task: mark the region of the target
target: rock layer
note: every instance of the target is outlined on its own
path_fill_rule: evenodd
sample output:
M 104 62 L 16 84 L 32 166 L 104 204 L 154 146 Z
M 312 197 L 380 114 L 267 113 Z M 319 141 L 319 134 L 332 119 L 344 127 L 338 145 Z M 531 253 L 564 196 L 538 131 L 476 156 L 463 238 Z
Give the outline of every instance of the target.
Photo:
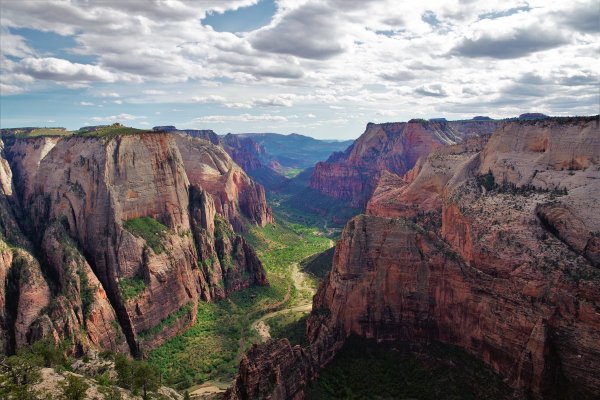
M 90 347 L 117 350 L 130 349 L 135 354 L 151 348 L 187 328 L 195 319 L 198 300 L 211 301 L 253 284 L 267 284 L 265 273 L 253 250 L 230 226 L 229 218 L 241 228 L 248 223 L 265 224 L 272 218 L 263 193 L 219 147 L 201 139 L 187 138 L 184 143 L 178 135 L 160 133 L 143 133 L 126 135 L 23 138 L 6 138 L 7 147 L 3 149 L 1 205 L 3 236 L 13 244 L 20 229 L 15 213 L 19 213 L 33 245 L 22 235 L 23 247 L 34 249 L 44 259 L 45 273 L 57 293 L 50 293 L 39 264 L 31 255 L 17 254 L 7 245 L 2 246 L 0 272 L 4 275 L 15 274 L 7 280 L 19 293 L 16 304 L 2 304 L 2 333 L 9 351 L 46 335 L 57 339 L 74 338 L 76 353 Z M 213 199 L 220 199 L 218 208 Z
M 368 124 L 364 133 L 343 153 L 335 153 L 325 162 L 318 163 L 311 178 L 310 187 L 332 197 L 349 202 L 354 207 L 365 207 L 382 173 L 387 171 L 401 176 L 412 168 L 420 157 L 426 156 L 433 150 L 444 145 L 459 143 L 466 138 L 490 133 L 502 123 L 495 121 L 466 121 L 462 122 L 424 121 L 403 123 Z
M 380 340 L 437 341 L 460 346 L 479 358 L 506 379 L 509 384 L 533 398 L 593 399 L 600 393 L 600 379 L 596 373 L 600 368 L 600 272 L 596 263 L 599 204 L 595 199 L 600 189 L 600 164 L 595 150 L 600 142 L 600 132 L 596 117 L 515 122 L 495 132 L 489 139 L 441 148 L 419 162 L 413 171 L 401 177 L 388 174 L 382 179 L 368 207 L 369 215 L 356 217 L 347 224 L 336 246 L 332 270 L 319 288 L 308 323 L 309 347 L 293 350 L 305 355 L 289 368 L 289 355 L 272 368 L 288 368 L 282 376 L 300 373 L 303 381 L 313 379 L 316 372 L 330 361 L 350 335 Z M 246 398 L 243 393 L 261 393 L 252 371 L 260 371 L 266 362 L 263 357 L 249 356 L 236 381 L 232 398 Z M 277 379 L 272 386 L 272 399 L 303 398 L 303 388 Z M 564 170 L 562 159 L 583 160 L 581 169 Z M 586 147 L 576 144 L 585 140 Z M 270 347 L 286 347 L 281 343 Z

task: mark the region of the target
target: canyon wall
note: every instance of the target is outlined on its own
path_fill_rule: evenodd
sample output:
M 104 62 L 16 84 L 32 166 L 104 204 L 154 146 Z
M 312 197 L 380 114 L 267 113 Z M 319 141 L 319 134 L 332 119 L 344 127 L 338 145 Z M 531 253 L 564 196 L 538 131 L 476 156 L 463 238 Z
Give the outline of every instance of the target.
M 458 143 L 469 137 L 490 133 L 503 123 L 498 121 L 459 121 L 447 122 L 418 120 L 401 123 L 368 124 L 364 133 L 344 153 L 334 153 L 327 161 L 318 163 L 311 178 L 310 187 L 324 194 L 347 202 L 354 207 L 364 208 L 382 174 L 387 171 L 401 176 L 412 168 L 420 157 L 426 156 L 433 150 L 445 145 Z
M 91 347 L 116 350 L 130 349 L 134 355 L 148 350 L 190 326 L 195 320 L 198 301 L 210 301 L 254 284 L 267 284 L 266 275 L 254 251 L 234 230 L 230 221 L 240 229 L 251 223 L 263 225 L 272 219 L 262 190 L 218 147 L 204 140 L 163 133 L 138 133 L 123 135 L 76 135 L 68 137 L 3 138 L 2 180 L 3 244 L 1 273 L 8 278 L 10 290 L 18 292 L 15 304 L 4 304 L 1 319 L 6 350 L 11 351 L 40 337 L 51 336 L 57 340 L 73 338 L 76 353 Z M 18 246 L 13 236 L 22 229 L 24 245 Z M 21 247 L 34 253 L 36 257 L 21 254 Z M 18 310 L 26 306 L 27 313 Z
M 413 170 L 400 177 L 389 172 L 381 179 L 367 207 L 368 215 L 358 216 L 349 222 L 336 246 L 332 269 L 315 296 L 307 330 L 309 347 L 287 350 L 285 341 L 272 342 L 264 350 L 254 349 L 243 359 L 236 383 L 228 394 L 230 399 L 247 398 L 250 392 L 274 399 L 303 398 L 304 386 L 288 382 L 287 376 L 299 375 L 294 382 L 309 382 L 335 355 L 350 335 L 386 341 L 437 341 L 460 346 L 486 363 L 512 386 L 533 398 L 592 399 L 600 392 L 600 327 L 600 273 L 598 259 L 600 173 L 598 117 L 511 122 L 487 136 L 440 148 L 418 162 Z M 270 368 L 279 371 L 268 387 L 258 376 L 266 361 L 277 364 Z M 264 354 L 276 354 L 271 360 Z

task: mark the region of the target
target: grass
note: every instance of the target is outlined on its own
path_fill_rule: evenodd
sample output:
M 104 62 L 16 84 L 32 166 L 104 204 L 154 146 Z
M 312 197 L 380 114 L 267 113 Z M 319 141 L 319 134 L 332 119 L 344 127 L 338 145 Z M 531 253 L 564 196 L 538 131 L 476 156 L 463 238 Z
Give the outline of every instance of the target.
M 184 305 L 174 312 L 170 314 L 166 317 L 160 321 L 160 323 L 154 326 L 139 333 L 139 336 L 144 339 L 149 338 L 161 332 L 164 328 L 172 325 L 182 317 L 187 316 L 191 318 L 191 312 L 193 308 L 193 303 L 189 302 Z
M 101 126 L 90 128 L 83 128 L 73 133 L 80 136 L 89 137 L 93 137 L 110 138 L 118 136 L 137 134 L 147 132 L 149 131 L 130 127 L 126 127 L 119 124 L 115 124 L 111 125 Z
M 320 280 L 324 278 L 331 270 L 332 266 L 335 247 L 333 247 L 318 254 L 316 254 L 301 261 L 300 264 L 300 269 L 304 272 L 310 274 Z
M 149 217 L 141 217 L 124 221 L 123 227 L 132 234 L 145 240 L 147 245 L 157 254 L 159 254 L 165 251 L 164 240 L 166 239 L 169 229 L 164 225 L 153 218 Z
M 241 356 L 252 344 L 261 341 L 257 333 L 251 329 L 252 323 L 266 312 L 292 304 L 299 295 L 293 288 L 290 266 L 308 256 L 331 247 L 329 239 L 318 235 L 317 229 L 281 222 L 263 227 L 254 227 L 246 234 L 246 238 L 255 248 L 266 270 L 270 285 L 266 287 L 254 287 L 232 294 L 226 299 L 209 303 L 201 302 L 198 308 L 197 322 L 183 334 L 173 338 L 149 353 L 148 359 L 150 363 L 160 368 L 166 383 L 180 389 L 187 389 L 193 385 L 206 382 L 229 383 L 235 376 Z M 281 332 L 285 331 L 283 322 Z
M 287 168 L 289 169 L 285 169 L 282 171 L 282 175 L 287 178 L 290 179 L 295 177 L 303 171 L 303 169 L 299 168 Z
M 363 339 L 351 338 L 330 364 L 320 373 L 320 377 L 311 386 L 307 393 L 306 399 L 393 399 L 391 398 L 430 400 L 459 399 L 471 400 L 480 399 L 513 399 L 513 391 L 483 363 L 464 351 L 456 347 L 439 343 L 423 344 L 419 345 L 402 343 L 376 345 Z
M 2 129 L 0 133 L 3 136 L 13 136 L 18 138 L 39 137 L 47 137 L 68 136 L 72 134 L 72 132 L 67 130 L 64 128 L 48 128 L 45 127 L 41 128 L 26 128 L 6 129 Z
M 121 292 L 123 299 L 126 300 L 137 297 L 141 293 L 145 290 L 146 286 L 144 280 L 140 277 L 133 277 L 131 278 L 123 278 L 118 281 L 119 288 Z
M 284 313 L 271 318 L 265 321 L 270 328 L 270 332 L 271 338 L 276 339 L 287 338 L 292 345 L 307 345 L 308 343 L 306 337 L 306 323 L 308 316 L 308 312 L 290 311 L 291 312 Z

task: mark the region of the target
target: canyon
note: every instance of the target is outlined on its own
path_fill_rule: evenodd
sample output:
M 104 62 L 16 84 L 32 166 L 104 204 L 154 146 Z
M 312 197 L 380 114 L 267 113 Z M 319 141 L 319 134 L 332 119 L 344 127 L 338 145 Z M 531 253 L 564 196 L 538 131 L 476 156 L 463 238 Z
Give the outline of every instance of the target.
M 114 126 L 89 130 L 80 134 L 31 136 L 3 132 L 0 165 L 1 196 L 0 201 L 0 340 L 3 350 L 10 353 L 40 338 L 49 337 L 56 341 L 70 339 L 72 354 L 81 355 L 89 349 L 108 350 L 141 355 L 189 327 L 195 321 L 198 302 L 218 300 L 251 285 L 268 285 L 265 272 L 253 249 L 239 234 L 251 225 L 262 226 L 273 222 L 263 187 L 256 183 L 216 144 L 184 134 L 147 132 Z
M 507 121 L 476 135 L 465 134 L 458 140 L 429 139 L 409 154 L 399 148 L 380 154 L 386 143 L 402 143 L 408 131 L 423 130 L 410 124 L 396 124 L 393 136 L 389 126 L 371 125 L 347 153 L 335 155 L 320 169 L 337 172 L 313 175 L 312 185 L 323 191 L 338 187 L 337 196 L 366 205 L 366 213 L 349 220 L 336 246 L 331 270 L 318 289 L 307 325 L 308 347 L 293 346 L 285 339 L 254 346 L 241 361 L 237 379 L 226 395 L 227 399 L 299 399 L 350 337 L 356 336 L 376 341 L 429 343 L 439 342 L 458 346 L 481 360 L 526 398 L 593 399 L 600 393 L 600 263 L 600 201 L 600 133 L 598 116 Z M 356 175 L 370 170 L 367 185 L 355 187 Z M 377 145 L 358 147 L 372 138 Z M 364 159 L 383 168 L 365 167 Z
M 469 137 L 488 134 L 503 124 L 503 121 L 436 121 L 412 120 L 408 122 L 398 123 L 368 124 L 363 134 L 349 147 L 345 151 L 332 154 L 327 161 L 317 163 L 310 180 L 310 187 L 323 194 L 348 203 L 352 207 L 364 208 L 374 189 L 382 173 L 389 172 L 398 175 L 402 175 L 411 169 L 420 157 L 425 156 L 438 147 L 458 143 Z

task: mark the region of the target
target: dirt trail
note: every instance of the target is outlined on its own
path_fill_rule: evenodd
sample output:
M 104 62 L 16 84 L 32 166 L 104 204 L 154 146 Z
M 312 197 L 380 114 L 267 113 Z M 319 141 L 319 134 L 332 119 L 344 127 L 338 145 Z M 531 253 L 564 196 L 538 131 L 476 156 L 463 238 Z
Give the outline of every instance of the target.
M 263 343 L 271 338 L 270 333 L 270 328 L 265 321 L 278 315 L 290 312 L 310 312 L 312 308 L 312 301 L 305 301 L 292 307 L 288 307 L 265 314 L 252 323 L 251 328 L 252 329 L 257 331 Z M 298 263 L 293 263 L 291 266 L 292 270 L 291 274 L 293 283 L 297 291 L 310 289 L 304 285 L 303 285 L 306 279 L 306 274 L 298 269 Z M 313 293 L 314 295 L 314 288 Z

